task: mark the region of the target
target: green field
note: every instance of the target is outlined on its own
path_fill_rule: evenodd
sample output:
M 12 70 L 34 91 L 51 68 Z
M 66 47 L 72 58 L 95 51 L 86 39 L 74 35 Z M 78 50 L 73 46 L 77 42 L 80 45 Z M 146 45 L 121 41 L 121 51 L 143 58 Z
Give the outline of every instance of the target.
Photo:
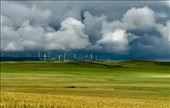
M 1 62 L 1 108 L 63 108 L 169 108 L 170 106 L 170 63 L 166 62 L 137 61 L 125 61 L 123 62 Z

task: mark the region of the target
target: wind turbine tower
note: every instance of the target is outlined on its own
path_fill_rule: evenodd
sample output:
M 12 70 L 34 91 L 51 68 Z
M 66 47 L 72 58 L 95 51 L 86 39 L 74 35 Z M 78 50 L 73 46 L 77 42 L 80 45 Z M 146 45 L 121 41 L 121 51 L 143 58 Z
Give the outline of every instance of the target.
M 44 55 L 44 61 L 45 61 L 47 56 L 46 55 L 45 53 Z
M 59 63 L 61 60 L 61 55 L 59 55 L 58 57 L 59 59 Z
M 90 57 L 91 61 L 93 59 L 93 55 L 91 53 Z
M 75 61 L 76 59 L 76 55 L 75 53 L 73 58 L 74 58 Z

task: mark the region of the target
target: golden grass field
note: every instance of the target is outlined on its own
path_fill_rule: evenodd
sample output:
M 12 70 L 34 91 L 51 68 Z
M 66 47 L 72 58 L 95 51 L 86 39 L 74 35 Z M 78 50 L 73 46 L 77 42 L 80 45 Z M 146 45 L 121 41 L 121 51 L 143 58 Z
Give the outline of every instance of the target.
M 105 97 L 89 96 L 83 96 L 65 95 L 46 95 L 42 94 L 24 93 L 6 92 L 2 92 L 1 99 L 1 108 L 168 108 L 170 107 L 169 100 L 152 100 L 145 98 L 147 99 L 136 99 L 118 98 Z

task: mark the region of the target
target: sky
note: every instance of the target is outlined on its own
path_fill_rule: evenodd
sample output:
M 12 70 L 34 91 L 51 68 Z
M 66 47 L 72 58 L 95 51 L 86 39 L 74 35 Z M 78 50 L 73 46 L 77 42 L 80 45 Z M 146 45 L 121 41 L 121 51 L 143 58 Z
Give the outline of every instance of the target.
M 8 52 L 9 51 L 43 50 L 50 51 L 48 50 L 65 51 L 73 51 L 77 50 L 94 52 L 107 53 L 115 55 L 122 55 L 130 57 L 136 56 L 138 59 L 145 58 L 170 59 L 170 1 L 102 1 L 1 1 L 1 52 L 4 51 Z

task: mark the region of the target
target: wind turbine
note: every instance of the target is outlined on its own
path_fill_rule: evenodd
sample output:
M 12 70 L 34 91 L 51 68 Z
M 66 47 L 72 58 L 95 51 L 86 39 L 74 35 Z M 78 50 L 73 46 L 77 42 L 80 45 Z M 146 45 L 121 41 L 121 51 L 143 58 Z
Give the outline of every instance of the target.
M 73 57 L 75 61 L 76 59 L 76 54 L 74 52 L 74 57 Z
M 91 53 L 90 57 L 91 61 L 93 59 L 93 55 Z
M 45 53 L 44 55 L 44 61 L 45 61 L 47 56 L 46 55 Z
M 59 59 L 59 63 L 61 60 L 61 55 L 59 55 L 58 57 Z

